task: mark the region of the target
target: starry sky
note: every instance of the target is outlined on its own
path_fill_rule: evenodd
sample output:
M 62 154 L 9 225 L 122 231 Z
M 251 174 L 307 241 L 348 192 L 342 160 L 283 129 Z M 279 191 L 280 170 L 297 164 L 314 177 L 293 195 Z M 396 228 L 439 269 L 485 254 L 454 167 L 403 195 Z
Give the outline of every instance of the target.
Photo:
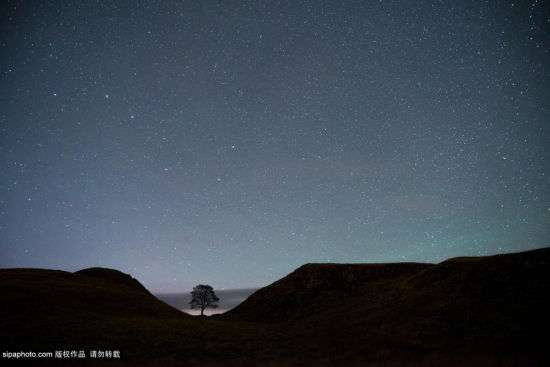
M 438 262 L 454 256 L 472 256 L 519 251 L 550 246 L 550 7 L 547 1 L 104 1 L 6 1 L 2 2 L 0 13 L 0 267 L 38 267 L 73 271 L 92 266 L 112 267 L 134 276 L 153 292 L 184 292 L 203 282 L 219 289 L 266 286 L 307 262 L 386 262 L 409 261 Z

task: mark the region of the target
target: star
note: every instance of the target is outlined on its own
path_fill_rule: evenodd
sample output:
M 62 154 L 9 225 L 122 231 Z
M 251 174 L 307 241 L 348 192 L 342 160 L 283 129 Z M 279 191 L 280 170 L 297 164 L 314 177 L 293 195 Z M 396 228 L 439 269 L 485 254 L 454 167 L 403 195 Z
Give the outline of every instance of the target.
M 269 284 L 305 263 L 437 261 L 456 256 L 475 256 L 545 247 L 550 236 L 547 146 L 550 140 L 546 97 L 550 83 L 544 8 L 529 2 L 497 3 L 487 7 L 471 0 L 449 6 L 418 3 L 415 10 L 388 2 L 350 2 L 346 7 L 334 1 L 312 3 L 290 2 L 282 8 L 274 2 L 253 2 L 242 8 L 222 2 L 205 10 L 192 1 L 146 5 L 142 2 L 126 2 L 122 19 L 108 20 L 117 10 L 100 2 L 77 2 L 69 8 L 61 2 L 26 2 L 5 25 L 1 44 L 4 70 L 0 75 L 3 94 L 1 171 L 6 183 L 0 186 L 0 221 L 2 228 L 2 251 L 8 254 L 28 249 L 33 257 L 0 256 L 0 267 L 40 267 L 76 271 L 80 264 L 115 268 L 139 277 L 146 287 L 185 292 L 203 280 L 220 287 L 258 287 Z

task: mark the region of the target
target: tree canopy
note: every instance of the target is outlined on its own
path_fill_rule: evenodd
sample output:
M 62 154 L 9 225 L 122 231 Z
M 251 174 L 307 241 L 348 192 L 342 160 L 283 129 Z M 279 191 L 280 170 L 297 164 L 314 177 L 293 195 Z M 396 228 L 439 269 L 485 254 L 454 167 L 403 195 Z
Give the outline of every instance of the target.
M 204 309 L 208 307 L 215 308 L 219 307 L 218 306 L 219 299 L 216 295 L 212 287 L 208 285 L 196 285 L 191 293 L 192 298 L 190 304 L 192 309 L 201 309 L 201 316 L 203 316 Z

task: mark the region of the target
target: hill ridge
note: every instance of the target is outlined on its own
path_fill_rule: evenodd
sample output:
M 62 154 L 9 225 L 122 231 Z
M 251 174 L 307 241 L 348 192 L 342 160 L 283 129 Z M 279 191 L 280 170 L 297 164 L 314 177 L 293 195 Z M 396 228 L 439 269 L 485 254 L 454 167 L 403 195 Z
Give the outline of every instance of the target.
M 550 327 L 549 316 L 550 302 L 546 296 L 550 291 L 550 248 L 521 253 L 475 258 L 453 258 L 437 264 L 411 263 L 339 264 L 305 264 L 283 278 L 259 290 L 231 312 L 212 318 L 189 317 L 156 299 L 129 275 L 112 269 L 100 268 L 84 269 L 73 273 L 57 270 L 31 269 L 0 269 L 0 291 L 4 297 L 0 307 L 3 316 L 0 320 L 1 343 L 5 350 L 56 350 L 63 348 L 81 350 L 120 349 L 128 365 L 188 365 L 192 366 L 245 365 L 306 365 L 393 366 L 475 365 L 548 366 L 546 339 L 542 337 Z
M 222 315 L 226 320 L 244 320 L 261 323 L 288 323 L 300 325 L 323 324 L 325 328 L 348 330 L 361 334 L 360 328 L 407 340 L 415 340 L 424 345 L 437 345 L 441 340 L 458 345 L 489 345 L 493 347 L 511 347 L 514 342 L 527 345 L 541 343 L 537 337 L 550 327 L 548 312 L 550 302 L 543 296 L 550 292 L 550 247 L 522 252 L 475 257 L 455 257 L 436 264 L 422 263 L 326 264 L 305 264 L 285 277 L 254 293 L 238 306 Z
M 18 313 L 29 317 L 37 313 L 46 316 L 62 317 L 67 312 L 101 316 L 109 315 L 127 316 L 136 315 L 162 317 L 186 317 L 184 314 L 155 297 L 137 280 L 129 275 L 117 270 L 105 268 L 88 268 L 73 272 L 58 270 L 27 268 L 12 268 L 10 269 L 0 269 L 0 291 L 5 299 L 9 299 L 11 304 L 0 303 L 3 312 Z
M 119 270 L 101 267 L 92 267 L 76 271 L 73 274 L 83 275 L 92 277 L 115 283 L 121 283 L 135 289 L 144 291 L 152 295 L 138 280 L 134 278 L 129 274 L 124 273 Z

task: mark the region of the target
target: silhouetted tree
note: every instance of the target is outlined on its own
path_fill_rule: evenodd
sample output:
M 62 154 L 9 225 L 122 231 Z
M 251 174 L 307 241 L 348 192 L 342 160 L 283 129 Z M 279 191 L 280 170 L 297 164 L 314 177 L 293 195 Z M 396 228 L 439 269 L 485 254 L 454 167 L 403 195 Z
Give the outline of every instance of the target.
M 212 287 L 208 285 L 196 285 L 191 293 L 192 299 L 189 303 L 190 303 L 192 309 L 199 308 L 201 309 L 201 316 L 203 316 L 203 312 L 205 308 L 209 307 L 214 308 L 218 307 L 219 298 L 216 296 L 214 291 Z

